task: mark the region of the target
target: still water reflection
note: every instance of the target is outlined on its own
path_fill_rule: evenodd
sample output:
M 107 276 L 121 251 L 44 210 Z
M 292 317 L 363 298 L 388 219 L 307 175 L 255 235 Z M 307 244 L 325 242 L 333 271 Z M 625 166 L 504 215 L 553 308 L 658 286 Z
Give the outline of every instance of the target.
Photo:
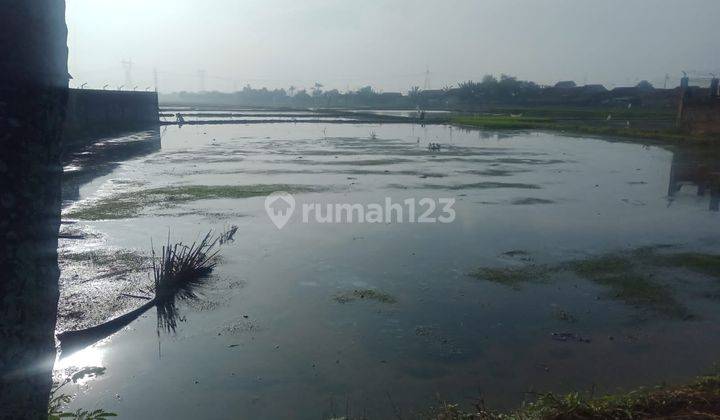
M 493 407 L 511 407 L 527 397 L 526 391 L 614 390 L 666 381 L 681 381 L 708 370 L 718 359 L 720 305 L 714 300 L 689 293 L 678 297 L 698 315 L 692 320 L 673 319 L 606 297 L 602 286 L 566 275 L 516 289 L 472 278 L 468 274 L 480 266 L 511 267 L 521 263 L 516 255 L 542 265 L 643 246 L 672 243 L 682 249 L 710 252 L 718 251 L 717 160 L 706 155 L 627 143 L 532 132 L 500 133 L 456 130 L 448 126 L 279 124 L 168 127 L 162 136 L 162 148 L 126 160 L 99 177 L 74 189 L 65 212 L 99 199 L 170 186 L 277 184 L 314 187 L 295 197 L 301 203 L 369 203 L 392 199 L 455 197 L 457 218 L 453 224 L 305 224 L 295 221 L 279 231 L 265 215 L 263 197 L 206 199 L 143 206 L 135 216 L 77 222 L 96 236 L 64 242 L 61 249 L 71 254 L 101 248 L 147 252 L 151 237 L 159 243 L 170 232 L 178 240 L 192 240 L 208 229 L 239 225 L 236 241 L 222 248 L 222 261 L 202 300 L 181 308 L 186 318 L 174 335 L 157 334 L 152 311 L 119 333 L 87 350 L 89 356 L 58 362 L 58 373 L 87 364 L 101 363 L 107 373 L 76 387 L 72 407 L 103 408 L 129 418 L 201 418 L 314 418 L 350 414 L 389 417 L 397 410 L 407 415 L 435 403 L 437 396 L 465 404 L 480 396 Z M 79 297 L 92 288 L 93 301 L 77 307 L 75 316 L 89 316 L 91 324 L 111 315 L 88 310 L 101 302 L 117 302 L 119 275 L 95 279 L 82 289 L 65 264 L 62 283 Z M 394 302 L 375 299 L 338 300 L 356 290 L 373 290 L 391 297 Z M 556 341 L 552 333 L 573 333 L 587 338 L 590 342 Z M 682 273 L 673 279 L 676 290 L 685 290 Z M 573 323 L 554 315 L 560 311 L 573 314 Z M 429 142 L 442 143 L 441 151 L 428 151 Z

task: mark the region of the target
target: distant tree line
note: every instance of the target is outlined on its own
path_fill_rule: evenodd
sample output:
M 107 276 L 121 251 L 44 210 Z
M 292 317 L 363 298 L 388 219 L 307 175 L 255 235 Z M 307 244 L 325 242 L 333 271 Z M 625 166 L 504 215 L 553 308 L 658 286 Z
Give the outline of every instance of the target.
M 553 86 L 543 86 L 531 81 L 519 80 L 515 77 L 503 74 L 498 78 L 488 74 L 479 81 L 468 81 L 438 90 L 423 90 L 416 86 L 405 92 L 380 92 L 368 86 L 352 91 L 341 93 L 337 89 L 323 90 L 323 85 L 317 82 L 310 91 L 291 86 L 287 89 L 252 88 L 249 84 L 239 91 L 231 93 L 217 92 L 182 92 L 160 95 L 160 102 L 165 104 L 212 105 L 309 108 L 378 108 L 469 109 L 479 109 L 496 106 L 525 106 L 554 105 L 591 106 L 628 104 L 650 107 L 674 107 L 675 89 L 655 89 L 648 81 L 643 81 L 634 86 L 609 90 L 601 85 L 576 86 L 572 81 L 559 82 Z
M 407 107 L 412 105 L 409 97 L 400 93 L 381 93 L 368 86 L 350 92 L 342 93 L 335 89 L 324 91 L 321 84 L 317 83 L 310 91 L 303 89 L 298 89 L 292 86 L 287 89 L 268 89 L 264 87 L 257 89 L 247 85 L 240 91 L 229 93 L 213 91 L 207 92 L 180 92 L 160 95 L 161 103 L 204 105 L 222 105 L 245 106 L 274 107 L 295 107 L 302 108 L 315 107 L 319 108 L 338 107 L 346 108 L 357 107 Z

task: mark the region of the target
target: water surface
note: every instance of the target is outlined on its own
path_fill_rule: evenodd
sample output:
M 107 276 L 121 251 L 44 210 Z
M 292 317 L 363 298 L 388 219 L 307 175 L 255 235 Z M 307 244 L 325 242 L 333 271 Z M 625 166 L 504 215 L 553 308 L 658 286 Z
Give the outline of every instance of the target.
M 406 416 L 432 405 L 440 398 L 468 405 L 481 396 L 491 407 L 509 408 L 528 398 L 527 391 L 617 390 L 669 381 L 683 381 L 710 369 L 718 359 L 720 303 L 692 292 L 684 272 L 671 279 L 673 289 L 696 316 L 692 320 L 671 318 L 609 297 L 602 286 L 564 273 L 517 289 L 468 276 L 479 267 L 512 267 L 528 263 L 548 264 L 661 244 L 672 244 L 683 250 L 717 252 L 719 248 L 717 195 L 697 193 L 696 155 L 629 143 L 534 132 L 463 131 L 447 126 L 316 124 L 264 124 L 164 127 L 159 147 L 105 169 L 98 177 L 74 186 L 65 211 L 103 197 L 165 186 L 281 184 L 310 186 L 316 191 L 296 195 L 297 203 L 381 203 L 386 199 L 455 197 L 457 217 L 451 224 L 303 224 L 296 218 L 279 231 L 266 216 L 263 197 L 203 200 L 143 208 L 137 217 L 77 222 L 75 228 L 90 235 L 61 243 L 65 305 L 75 301 L 75 321 L 61 305 L 61 325 L 92 324 L 141 303 L 117 296 L 147 281 L 147 272 L 88 274 L 103 269 L 96 264 L 73 265 L 66 255 L 106 249 L 148 253 L 151 239 L 160 244 L 170 232 L 173 239 L 191 241 L 210 229 L 239 225 L 236 241 L 222 247 L 222 260 L 201 301 L 181 306 L 185 319 L 174 334 L 157 333 L 153 311 L 109 339 L 57 363 L 58 376 L 84 366 L 106 366 L 106 374 L 68 387 L 77 394 L 71 407 L 102 408 L 131 418 L 273 418 L 327 418 L 346 414 L 388 418 L 398 410 Z M 342 303 L 335 297 L 367 288 L 392 296 L 394 303 L 363 299 Z M 552 333 L 573 333 L 591 342 L 556 341 Z M 572 314 L 575 322 L 557 318 L 558 310 Z M 440 151 L 428 151 L 430 141 L 443 144 Z

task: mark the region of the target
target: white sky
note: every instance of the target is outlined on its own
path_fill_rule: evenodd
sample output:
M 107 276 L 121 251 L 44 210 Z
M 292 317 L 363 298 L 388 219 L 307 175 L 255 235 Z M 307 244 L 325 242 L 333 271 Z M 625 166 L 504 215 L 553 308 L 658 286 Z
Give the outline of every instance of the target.
M 426 68 L 430 70 L 429 88 L 439 88 L 469 79 L 479 80 L 483 75 L 505 73 L 546 84 L 568 79 L 591 83 L 604 83 L 608 87 L 633 84 L 647 78 L 661 88 L 666 72 L 674 85 L 683 69 L 701 73 L 720 72 L 720 0 L 309 0 L 66 0 L 72 86 L 88 83 L 88 87 L 117 86 L 127 83 L 121 60 L 133 60 L 132 83 L 142 89 L 153 84 L 153 69 L 157 67 L 160 92 L 201 89 L 200 69 L 206 72 L 205 89 L 231 91 L 248 83 L 255 87 L 311 87 L 317 80 L 327 88 L 354 89 L 369 84 L 383 91 L 407 91 L 413 84 L 424 88 Z

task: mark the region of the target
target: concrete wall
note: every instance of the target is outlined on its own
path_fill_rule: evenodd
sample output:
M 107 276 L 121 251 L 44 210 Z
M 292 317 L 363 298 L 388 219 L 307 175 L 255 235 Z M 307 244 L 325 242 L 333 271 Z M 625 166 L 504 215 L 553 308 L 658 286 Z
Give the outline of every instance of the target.
M 694 103 L 686 104 L 683 121 L 683 123 L 693 134 L 720 134 L 720 99 L 704 101 L 703 103 Z
M 0 151 L 0 419 L 48 419 L 48 399 L 52 383 L 52 363 L 56 354 L 54 336 L 59 295 L 57 253 L 60 221 L 61 161 L 61 137 L 68 85 L 65 13 L 65 2 L 61 0 L 3 0 L 0 15 Z
M 66 145 L 73 147 L 98 138 L 149 127 L 156 126 L 159 120 L 158 111 L 158 97 L 156 92 L 146 92 L 70 89 L 67 107 L 67 113 L 65 127 L 66 137 L 65 135 Z
M 720 134 L 720 96 L 717 96 L 717 92 L 711 93 L 709 89 L 691 88 L 684 92 L 679 108 L 679 126 L 683 129 L 695 134 L 703 135 L 706 134 Z

